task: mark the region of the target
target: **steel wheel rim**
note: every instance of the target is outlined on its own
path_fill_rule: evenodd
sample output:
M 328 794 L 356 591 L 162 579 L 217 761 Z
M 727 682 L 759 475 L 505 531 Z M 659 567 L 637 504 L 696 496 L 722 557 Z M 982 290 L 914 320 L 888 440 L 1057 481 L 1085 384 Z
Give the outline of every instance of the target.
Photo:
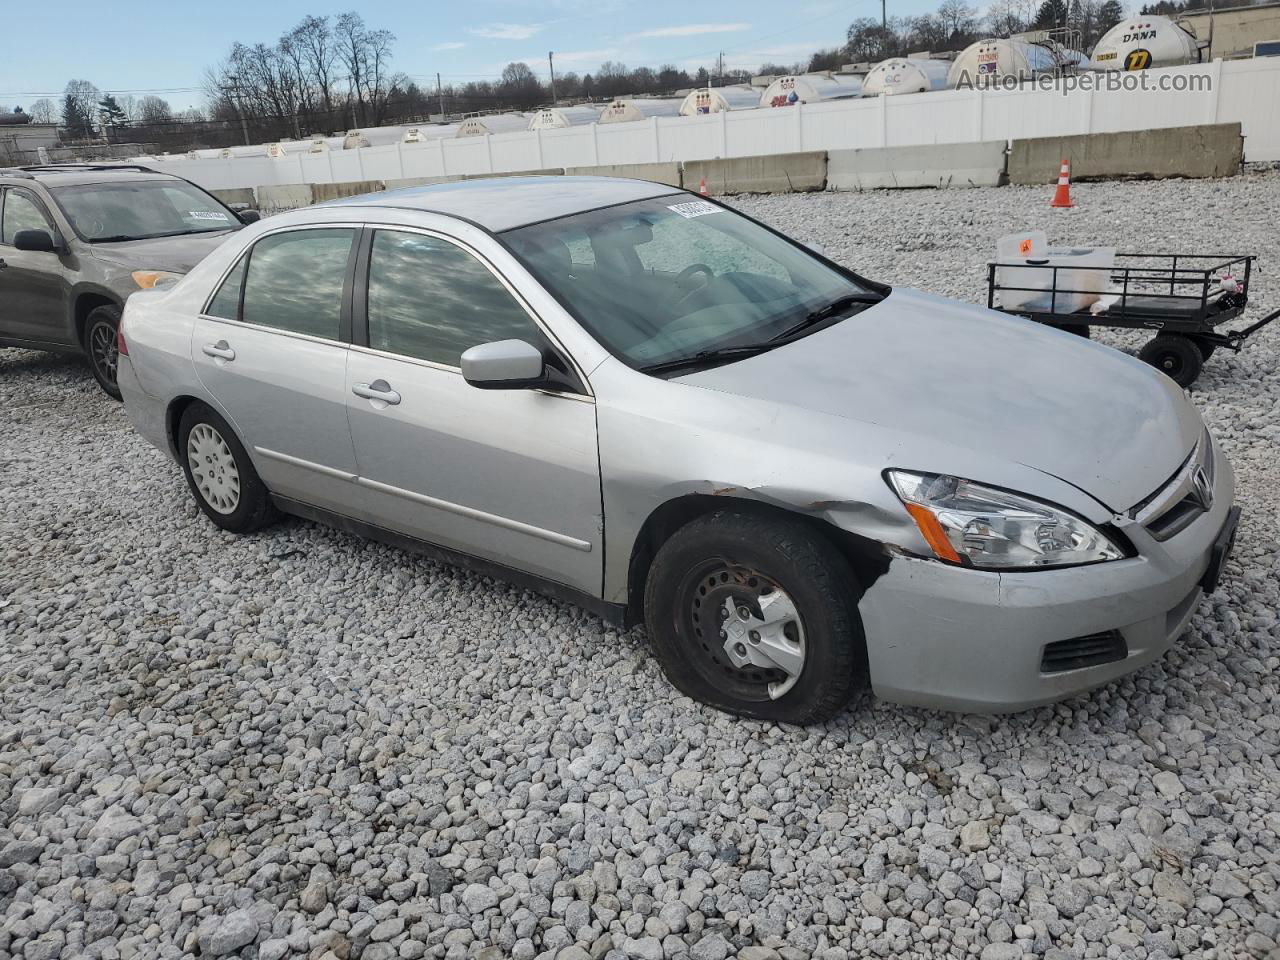
M 803 620 L 793 599 L 774 579 L 743 564 L 718 559 L 699 565 L 688 573 L 680 585 L 678 615 L 683 622 L 692 664 L 705 681 L 740 699 L 756 701 L 776 700 L 787 695 L 802 677 L 807 661 L 807 643 Z
M 199 423 L 194 426 L 188 435 L 187 448 L 187 461 L 195 485 L 205 503 L 219 514 L 228 515 L 236 510 L 240 501 L 240 477 L 233 452 L 217 429 L 206 423 Z
M 115 327 L 110 322 L 98 321 L 91 330 L 89 339 L 91 359 L 102 378 L 113 384 L 117 381 L 118 363 L 118 345 Z

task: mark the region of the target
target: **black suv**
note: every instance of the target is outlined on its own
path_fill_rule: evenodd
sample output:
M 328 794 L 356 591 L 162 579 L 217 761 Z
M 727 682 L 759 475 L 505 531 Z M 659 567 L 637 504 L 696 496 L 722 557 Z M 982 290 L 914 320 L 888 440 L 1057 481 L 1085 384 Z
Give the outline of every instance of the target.
M 124 302 L 132 292 L 176 279 L 190 270 L 232 232 L 257 219 L 256 210 L 237 214 L 203 189 L 182 178 L 134 165 L 67 164 L 0 169 L 0 346 L 79 353 L 87 357 L 91 371 L 105 392 L 116 398 L 117 328 Z

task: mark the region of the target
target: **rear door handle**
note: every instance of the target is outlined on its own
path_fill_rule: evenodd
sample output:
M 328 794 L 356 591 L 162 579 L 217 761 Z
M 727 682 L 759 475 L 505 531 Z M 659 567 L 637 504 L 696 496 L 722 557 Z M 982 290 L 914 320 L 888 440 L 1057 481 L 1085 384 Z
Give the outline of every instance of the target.
M 390 387 L 385 380 L 379 379 L 367 384 L 353 384 L 352 391 L 355 395 L 365 399 L 382 401 L 390 405 L 395 405 L 401 403 L 401 395 Z
M 230 347 L 226 340 L 220 340 L 216 343 L 203 345 L 202 350 L 205 355 L 212 357 L 230 361 L 234 360 L 236 355 L 234 350 Z

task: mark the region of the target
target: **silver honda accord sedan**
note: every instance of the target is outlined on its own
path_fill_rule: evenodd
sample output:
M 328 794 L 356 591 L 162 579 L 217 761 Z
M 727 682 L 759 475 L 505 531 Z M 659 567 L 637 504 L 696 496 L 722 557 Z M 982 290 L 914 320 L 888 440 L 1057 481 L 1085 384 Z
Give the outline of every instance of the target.
M 362 196 L 278 216 L 241 230 L 178 283 L 131 296 L 121 323 L 119 381 L 135 429 L 178 461 L 199 507 L 221 529 L 247 534 L 286 511 L 534 586 L 625 625 L 643 620 L 665 673 L 684 694 L 739 714 L 802 724 L 828 718 L 864 687 L 891 701 L 963 710 L 1014 711 L 1092 688 L 1156 660 L 1184 630 L 1203 595 L 1215 589 L 1236 528 L 1233 471 L 1184 392 L 1170 379 L 1127 355 L 1018 318 L 863 278 L 799 243 L 718 203 L 659 184 L 606 178 L 535 177 L 469 181 Z

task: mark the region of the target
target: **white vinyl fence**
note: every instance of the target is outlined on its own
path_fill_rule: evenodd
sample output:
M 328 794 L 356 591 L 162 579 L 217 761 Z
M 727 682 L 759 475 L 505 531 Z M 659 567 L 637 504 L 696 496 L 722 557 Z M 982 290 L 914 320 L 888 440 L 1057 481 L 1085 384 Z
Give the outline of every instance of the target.
M 282 158 L 190 159 L 166 156 L 161 166 L 211 189 L 295 183 L 334 183 L 602 165 L 701 160 L 819 150 L 1005 140 L 1231 122 L 1242 123 L 1246 161 L 1280 161 L 1280 57 L 1167 68 L 1117 76 L 1145 79 L 1153 88 L 1160 77 L 1207 78 L 1207 89 L 1177 91 L 1078 89 L 1068 92 L 1030 88 L 988 91 L 952 90 L 901 96 L 843 100 L 784 108 L 764 108 L 689 117 L 656 117 L 629 123 L 587 125 L 407 144 L 400 143 L 316 154 L 291 154 Z

